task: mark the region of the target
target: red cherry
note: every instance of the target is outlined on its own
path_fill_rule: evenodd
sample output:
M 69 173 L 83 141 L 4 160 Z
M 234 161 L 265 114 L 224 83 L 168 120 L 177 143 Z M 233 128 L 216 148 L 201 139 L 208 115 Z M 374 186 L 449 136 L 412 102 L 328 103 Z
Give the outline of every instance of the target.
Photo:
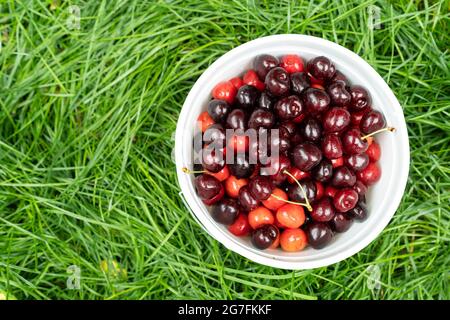
M 278 209 L 276 213 L 276 219 L 280 225 L 284 228 L 290 228 L 294 229 L 299 227 L 305 223 L 305 217 L 304 210 L 302 206 L 288 203 Z
M 240 213 L 234 222 L 234 223 L 229 226 L 228 225 L 228 229 L 233 235 L 238 236 L 245 236 L 249 234 L 251 230 L 251 227 L 248 221 L 248 218 L 246 214 Z
M 249 222 L 250 226 L 254 229 L 256 229 L 261 226 L 269 224 L 269 225 L 274 223 L 274 217 L 270 210 L 266 208 L 261 206 L 249 212 L 248 217 Z
M 340 212 L 346 212 L 354 208 L 357 203 L 359 198 L 357 192 L 351 188 L 343 188 L 345 189 L 338 190 L 335 195 L 333 199 L 333 204 L 336 209 Z
M 228 148 L 235 150 L 236 153 L 243 153 L 248 150 L 249 146 L 249 137 L 246 135 L 238 135 L 236 134 L 231 137 L 228 143 Z
M 357 176 L 359 180 L 367 186 L 370 186 L 377 182 L 381 177 L 381 169 L 377 163 L 375 162 L 371 162 L 365 169 L 357 173 Z
M 222 100 L 223 100 L 230 104 L 233 104 L 237 91 L 236 87 L 229 81 L 224 81 L 219 83 L 213 88 L 212 95 L 215 99 Z
M 220 171 L 215 173 L 207 171 L 206 169 L 206 173 L 210 175 L 211 175 L 220 181 L 224 181 L 230 176 L 230 172 L 229 171 L 228 166 L 225 165 Z
M 292 121 L 297 124 L 301 123 L 305 118 L 306 117 L 306 113 L 305 115 L 304 113 L 300 115 L 293 119 Z
M 331 186 L 328 186 L 326 187 L 324 192 L 325 196 L 327 196 L 331 198 L 335 198 L 333 197 L 335 196 L 337 191 L 339 190 Z
M 211 205 L 219 201 L 223 198 L 224 194 L 224 190 L 223 185 L 220 189 L 219 193 L 217 195 L 210 199 L 206 199 L 202 200 L 205 205 Z
M 304 69 L 304 63 L 303 59 L 299 56 L 294 54 L 288 54 L 290 55 L 286 55 L 281 58 L 280 66 L 285 69 L 288 73 L 302 72 Z
M 230 175 L 225 181 L 225 188 L 227 195 L 233 198 L 238 198 L 240 188 L 248 184 L 248 180 L 243 178 L 244 179 L 239 179 L 232 175 Z
M 251 85 L 255 87 L 260 91 L 264 91 L 265 87 L 265 84 L 259 78 L 257 74 L 254 70 L 251 69 L 247 71 L 243 77 L 243 80 L 244 84 Z
M 307 242 L 307 237 L 305 233 L 302 229 L 286 229 L 281 233 L 280 238 L 280 243 L 281 247 L 284 251 L 291 252 L 295 252 L 303 250 L 306 246 L 308 241 Z
M 288 171 L 291 175 L 295 177 L 295 179 L 299 181 L 306 178 L 310 177 L 310 173 L 308 172 L 301 171 L 301 170 L 295 167 L 291 167 Z M 295 181 L 292 177 L 288 176 L 287 178 L 288 182 L 292 184 L 296 182 Z
M 321 182 L 317 181 L 315 182 L 316 184 L 316 200 L 320 200 L 324 195 L 325 194 L 325 190 L 323 184 Z
M 267 208 L 274 211 L 286 204 L 285 200 L 288 200 L 288 196 L 287 196 L 286 192 L 285 192 L 279 188 L 274 188 L 271 195 L 270 195 L 268 199 L 262 201 L 262 204 Z M 284 200 L 277 199 L 280 198 Z
M 332 159 L 330 160 L 334 169 L 335 168 L 342 166 L 344 163 L 344 158 L 342 157 L 338 157 L 340 158 Z
M 202 132 L 205 132 L 207 129 L 209 127 L 215 123 L 207 111 L 203 112 L 202 112 L 197 119 L 197 122 L 199 127 Z
M 370 111 L 370 108 L 366 108 L 361 111 L 352 112 L 351 115 L 351 122 L 350 122 L 352 127 L 359 128 L 361 121 L 363 117 L 366 113 Z
M 366 149 L 366 153 L 369 157 L 370 161 L 375 162 L 376 162 L 380 159 L 381 153 L 381 149 L 379 144 L 375 141 L 373 141 L 369 146 L 367 150 Z
M 243 80 L 239 77 L 234 77 L 229 80 L 237 90 L 244 85 L 244 84 Z

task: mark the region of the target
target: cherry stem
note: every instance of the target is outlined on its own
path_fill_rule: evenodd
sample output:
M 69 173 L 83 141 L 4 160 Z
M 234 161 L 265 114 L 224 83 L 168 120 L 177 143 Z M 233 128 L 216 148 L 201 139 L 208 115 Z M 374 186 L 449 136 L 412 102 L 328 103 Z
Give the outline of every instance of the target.
M 207 173 L 206 172 L 205 170 L 197 171 L 191 170 L 186 167 L 183 167 L 182 170 L 184 173 L 189 174 L 203 173 Z
M 302 191 L 303 194 L 306 201 L 306 203 L 304 204 L 311 213 L 312 209 L 312 208 L 308 199 L 306 192 L 303 187 L 297 179 L 290 173 L 286 170 L 284 170 L 283 173 L 291 177 L 298 185 Z M 301 203 L 296 203 L 299 204 Z
M 393 127 L 387 127 L 380 129 L 373 132 L 362 137 L 360 138 L 364 140 L 365 140 L 370 137 L 384 131 L 394 132 L 396 129 Z
M 296 205 L 299 205 L 307 207 L 309 211 L 310 211 L 307 203 L 303 203 L 297 202 L 286 200 L 283 198 L 274 194 L 270 195 L 277 199 L 284 202 Z

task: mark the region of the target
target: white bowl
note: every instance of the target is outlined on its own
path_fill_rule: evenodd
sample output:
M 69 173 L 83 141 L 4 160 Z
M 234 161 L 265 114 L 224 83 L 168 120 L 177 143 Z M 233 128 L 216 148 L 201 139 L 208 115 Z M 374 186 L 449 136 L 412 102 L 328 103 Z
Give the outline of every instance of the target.
M 284 269 L 308 269 L 326 266 L 341 261 L 360 251 L 376 238 L 387 225 L 398 207 L 405 189 L 408 175 L 410 158 L 408 136 L 404 117 L 401 106 L 393 93 L 379 74 L 367 63 L 355 53 L 335 43 L 319 38 L 302 35 L 286 34 L 264 37 L 248 42 L 224 54 L 207 69 L 196 82 L 185 101 L 177 123 L 175 146 L 175 154 L 178 179 L 181 190 L 180 194 L 195 218 L 209 234 L 229 249 L 257 263 Z M 377 139 L 381 146 L 382 152 L 380 163 L 382 174 L 380 181 L 370 188 L 367 198 L 369 217 L 365 222 L 353 224 L 347 232 L 337 235 L 329 245 L 319 251 L 309 247 L 299 253 L 289 253 L 278 249 L 261 251 L 252 246 L 248 237 L 240 238 L 233 235 L 223 226 L 214 221 L 210 215 L 207 208 L 197 196 L 193 183 L 193 176 L 182 172 L 182 167 L 192 168 L 192 146 L 194 127 L 198 115 L 205 110 L 215 84 L 241 74 L 250 67 L 254 57 L 264 53 L 279 56 L 290 53 L 298 54 L 307 60 L 315 56 L 323 55 L 331 59 L 339 70 L 343 72 L 353 84 L 359 84 L 365 86 L 372 96 L 374 108 L 379 110 L 385 115 L 388 125 L 397 128 L 396 132 L 378 134 Z

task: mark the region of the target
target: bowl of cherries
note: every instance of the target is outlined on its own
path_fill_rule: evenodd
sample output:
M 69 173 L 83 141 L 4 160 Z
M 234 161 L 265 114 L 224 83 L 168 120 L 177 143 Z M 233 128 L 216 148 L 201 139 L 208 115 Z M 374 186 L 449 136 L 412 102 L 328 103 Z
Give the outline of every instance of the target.
M 381 233 L 397 210 L 406 185 L 409 168 L 409 147 L 406 125 L 402 110 L 394 94 L 378 73 L 358 55 L 334 43 L 315 37 L 299 35 L 278 35 L 261 38 L 242 45 L 223 55 L 206 70 L 192 88 L 183 106 L 177 125 L 175 152 L 180 193 L 187 206 L 204 230 L 228 248 L 258 263 L 286 269 L 305 269 L 325 266 L 342 260 L 363 249 Z

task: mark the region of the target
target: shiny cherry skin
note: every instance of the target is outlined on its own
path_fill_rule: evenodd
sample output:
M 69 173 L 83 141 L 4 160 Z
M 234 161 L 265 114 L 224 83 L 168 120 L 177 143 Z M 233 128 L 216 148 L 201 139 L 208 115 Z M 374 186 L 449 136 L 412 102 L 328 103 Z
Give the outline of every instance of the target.
M 243 85 L 238 91 L 236 96 L 236 100 L 239 105 L 242 109 L 247 109 L 252 108 L 257 105 L 259 99 L 260 93 L 258 89 L 253 86 L 249 85 Z
M 322 152 L 318 147 L 311 143 L 306 142 L 298 145 L 293 148 L 292 153 L 293 162 L 295 166 L 299 169 L 303 171 L 308 171 L 315 167 L 315 166 L 319 164 L 322 159 Z
M 211 172 L 207 171 L 206 172 L 206 173 L 211 175 L 217 179 L 221 182 L 225 181 L 230 176 L 230 172 L 227 165 L 226 164 L 223 168 L 223 169 L 216 173 Z
M 260 204 L 260 202 L 254 198 L 254 197 L 249 190 L 249 188 L 247 185 L 240 188 L 239 193 L 238 199 L 239 203 L 244 210 L 247 211 L 251 211 L 257 208 Z
M 326 159 L 324 159 L 314 168 L 312 173 L 315 180 L 321 182 L 328 182 L 333 176 L 333 167 L 330 160 Z
M 274 102 L 272 98 L 266 92 L 262 92 L 258 100 L 258 104 L 259 108 L 268 110 L 272 110 L 273 108 Z
M 366 185 L 359 180 L 357 180 L 353 187 L 353 188 L 358 194 L 359 198 L 363 197 L 366 194 L 368 189 Z
M 251 231 L 252 230 L 250 224 L 249 224 L 247 215 L 240 213 L 237 217 L 235 221 L 230 225 L 229 224 L 228 230 L 234 235 L 240 237 L 248 235 Z
M 322 90 L 314 88 L 309 88 L 304 91 L 303 96 L 303 100 L 305 104 L 306 109 L 312 114 L 318 114 L 326 111 L 329 107 L 330 102 L 330 98 L 326 92 Z
M 226 121 L 226 128 L 233 129 L 235 130 L 240 129 L 244 130 L 246 129 L 247 119 L 246 113 L 241 109 L 233 109 L 228 115 Z
M 337 191 L 333 199 L 333 204 L 337 211 L 342 212 L 346 212 L 354 208 L 358 201 L 358 195 L 356 191 L 350 188 L 345 188 Z
M 225 181 L 225 190 L 228 196 L 234 198 L 238 198 L 240 189 L 244 186 L 248 184 L 248 180 L 246 179 L 239 179 L 232 175 L 230 175 Z
M 369 163 L 369 157 L 366 153 L 362 153 L 360 154 L 355 154 L 344 157 L 344 161 L 345 163 L 348 167 L 349 168 L 354 171 L 360 171 L 366 168 Z
M 335 74 L 330 81 L 332 83 L 339 82 L 343 83 L 346 87 L 348 87 L 350 83 L 348 79 L 343 73 L 338 70 L 336 70 Z
M 332 134 L 328 134 L 326 135 L 325 135 L 322 141 L 322 151 L 324 156 L 329 159 L 336 159 L 342 157 L 343 153 L 343 148 L 341 140 L 337 135 Z
M 289 75 L 286 70 L 280 67 L 275 67 L 268 72 L 265 78 L 265 84 L 266 88 L 270 93 L 271 95 L 280 97 L 288 93 L 290 88 L 290 79 Z
M 360 154 L 366 151 L 368 147 L 368 145 L 367 141 L 363 140 L 362 137 L 361 131 L 355 128 L 354 128 L 345 132 L 342 137 L 342 142 L 344 151 L 348 154 Z
M 359 180 L 367 186 L 370 186 L 376 183 L 381 177 L 381 169 L 377 163 L 372 162 L 368 164 L 368 165 L 365 169 L 357 173 L 357 176 Z
M 342 157 L 334 159 L 332 159 L 330 160 L 332 164 L 333 168 L 337 168 L 343 165 L 344 165 L 344 158 Z
M 361 201 L 359 201 L 357 205 L 352 209 L 347 212 L 347 215 L 355 220 L 360 221 L 360 222 L 365 221 L 368 217 L 368 211 L 366 205 Z
M 275 118 L 273 113 L 272 112 L 265 109 L 255 109 L 252 113 L 249 119 L 248 124 L 248 128 L 257 129 L 261 128 L 260 127 L 268 129 L 272 128 L 275 122 Z
M 219 222 L 219 223 L 227 225 L 231 225 L 236 219 L 240 211 L 238 202 L 234 199 L 230 198 L 224 198 L 219 202 L 215 205 L 213 207 L 211 211 L 211 215 L 215 221 Z
M 288 171 L 295 179 L 299 181 L 303 179 L 309 178 L 311 175 L 309 172 L 303 171 L 295 167 L 291 167 Z M 288 174 L 287 181 L 292 184 L 297 182 L 290 176 Z
M 362 119 L 365 114 L 371 110 L 368 108 L 366 108 L 360 111 L 355 111 L 351 112 L 351 118 L 350 125 L 355 128 L 359 128 Z
M 240 90 L 238 89 L 244 85 L 244 84 L 243 80 L 239 77 L 235 77 L 230 79 L 229 80 L 237 90 Z
M 229 81 L 224 81 L 219 83 L 213 88 L 212 95 L 214 99 L 227 101 L 227 103 L 231 105 L 234 103 L 237 91 L 236 87 Z
M 313 209 L 310 213 L 311 218 L 315 221 L 320 222 L 327 222 L 331 220 L 332 220 L 335 215 L 335 210 L 331 202 L 329 197 L 326 197 L 322 199 L 313 204 Z
M 211 172 L 216 173 L 223 169 L 225 165 L 225 158 L 222 151 L 219 149 L 214 148 L 209 146 L 207 146 L 203 149 L 202 156 L 202 165 L 204 169 Z
M 253 69 L 250 69 L 244 74 L 243 79 L 244 84 L 253 86 L 259 90 L 259 91 L 263 91 L 265 89 L 265 85 L 263 81 L 261 81 L 261 80 L 257 74 Z
M 331 79 L 335 75 L 336 69 L 334 65 L 327 57 L 323 56 L 319 56 L 310 60 L 307 65 L 307 70 L 311 76 L 312 75 L 315 79 L 322 80 L 327 80 Z
M 223 148 L 225 145 L 226 138 L 226 134 L 225 130 L 221 124 L 214 124 L 208 127 L 208 128 L 203 135 L 203 142 L 206 144 L 219 148 Z
M 325 247 L 332 240 L 334 235 L 332 230 L 326 223 L 318 222 L 311 222 L 307 227 L 305 231 L 307 236 L 308 242 L 314 249 L 321 249 Z
M 251 241 L 254 246 L 259 249 L 262 250 L 266 249 L 272 246 L 277 238 L 279 237 L 279 232 L 278 228 L 273 225 L 268 224 L 270 225 L 265 225 L 260 227 L 252 232 Z
M 291 162 L 288 156 L 280 155 L 279 156 L 275 158 L 270 161 L 270 167 L 268 171 L 271 171 L 269 177 L 272 181 L 274 185 L 279 185 L 284 182 L 287 178 L 288 176 L 283 172 L 286 170 L 288 171 L 291 167 Z
M 248 217 L 249 222 L 250 226 L 254 229 L 256 229 L 263 225 L 269 224 L 273 224 L 275 220 L 274 216 L 270 210 L 262 206 L 261 206 L 249 212 Z
M 339 107 L 334 107 L 325 113 L 323 121 L 324 130 L 329 133 L 340 132 L 344 130 L 349 126 L 351 118 L 350 114 L 345 108 Z
M 207 111 L 203 112 L 202 112 L 197 119 L 197 124 L 201 131 L 204 132 L 212 125 L 215 123 L 214 121 Z
M 283 228 L 290 228 L 294 229 L 299 227 L 305 223 L 305 216 L 303 206 L 287 203 L 279 208 L 276 212 L 276 219 Z
M 234 150 L 235 153 L 242 153 L 246 152 L 249 148 L 249 138 L 247 135 L 243 134 L 239 134 L 239 132 L 234 133 L 236 134 L 231 135 L 230 139 L 229 137 L 227 148 L 231 150 Z
M 242 154 L 238 154 L 234 159 L 233 163 L 232 164 L 228 164 L 229 169 L 232 175 L 239 179 L 244 178 L 249 178 L 253 172 L 254 170 L 254 164 L 250 164 L 249 160 L 247 155 Z
M 266 200 L 271 195 L 272 191 L 274 188 L 274 186 L 270 178 L 266 176 L 257 176 L 255 177 L 250 179 L 249 184 L 249 190 L 250 192 L 256 200 Z
M 292 121 L 284 121 L 280 124 L 279 128 L 280 130 L 280 134 L 282 129 L 286 132 L 288 137 L 290 137 L 297 132 L 297 125 Z
M 288 200 L 288 195 L 282 189 L 278 188 L 274 188 L 272 192 L 272 193 L 268 199 L 262 201 L 262 204 L 267 208 L 271 210 L 275 211 L 286 203 L 284 200 Z M 283 200 L 277 199 L 279 198 L 283 199 Z
M 277 116 L 282 120 L 289 120 L 293 119 L 297 117 L 305 110 L 304 105 L 301 99 L 300 99 L 295 95 L 290 95 L 292 96 L 285 97 L 277 101 L 274 107 L 274 111 Z
M 325 193 L 325 189 L 323 184 L 321 182 L 317 181 L 315 181 L 316 187 L 316 201 L 322 199 Z
M 371 97 L 365 88 L 361 86 L 357 85 L 356 85 L 350 88 L 351 99 L 350 106 L 352 110 L 356 111 L 360 111 L 366 108 L 371 107 L 371 103 L 372 103 Z
M 372 162 L 376 162 L 380 159 L 381 155 L 381 149 L 379 144 L 375 141 L 373 141 L 369 146 L 367 150 L 366 149 L 366 153 L 368 156 L 370 161 Z
M 287 192 L 288 196 L 291 200 L 296 202 L 305 203 L 306 201 L 304 194 L 301 188 L 296 183 L 288 186 Z M 307 179 L 308 180 L 303 180 L 299 182 L 300 184 L 303 188 L 310 203 L 315 201 L 317 192 L 316 184 L 311 180 Z
M 229 112 L 231 111 L 231 107 L 230 106 L 226 101 L 213 99 L 209 102 L 207 110 L 208 113 L 214 121 L 218 123 L 222 123 L 225 122 Z
M 308 242 L 306 234 L 302 229 L 286 229 L 281 233 L 280 238 L 280 244 L 283 251 L 290 252 L 297 252 L 303 250 L 306 246 Z
M 201 174 L 195 178 L 194 183 L 197 193 L 198 196 L 203 200 L 207 200 L 211 199 L 217 195 L 220 194 L 221 190 L 223 187 L 219 180 L 212 176 L 207 174 Z
M 260 79 L 265 79 L 268 72 L 279 65 L 279 60 L 275 57 L 271 55 L 265 54 L 261 54 L 256 57 L 253 62 L 253 68 L 256 72 L 258 75 Z
M 386 121 L 383 114 L 380 112 L 375 110 L 371 110 L 371 111 L 366 113 L 362 118 L 361 120 L 360 127 L 361 131 L 365 134 L 369 134 L 385 127 L 386 125 Z
M 271 155 L 276 156 L 274 153 L 277 149 L 280 154 L 290 149 L 291 145 L 290 139 L 291 138 L 280 135 L 279 131 L 278 135 L 273 132 L 275 131 L 270 131 L 269 134 L 269 140 L 270 144 L 268 150 Z
M 344 107 L 350 104 L 351 100 L 351 94 L 346 90 L 345 85 L 343 82 L 338 81 L 330 84 L 327 89 L 327 92 L 333 104 L 339 107 Z
M 304 63 L 303 59 L 299 56 L 294 54 L 289 54 L 282 57 L 280 63 L 280 67 L 284 68 L 288 73 L 293 74 L 291 73 L 303 72 L 304 68 Z
M 336 232 L 341 233 L 347 231 L 351 226 L 353 222 L 353 221 L 346 213 L 342 213 L 338 212 L 333 218 L 330 222 L 330 225 L 332 229 Z
M 331 185 L 338 188 L 347 187 L 352 187 L 356 182 L 356 176 L 353 171 L 348 168 L 348 167 L 344 165 L 339 167 L 334 170 L 334 172 L 333 176 L 331 180 Z
M 313 118 L 309 118 L 302 122 L 300 131 L 303 135 L 305 139 L 311 142 L 319 142 L 322 136 L 322 127 L 319 121 Z
M 324 191 L 324 195 L 329 197 L 333 199 L 336 194 L 338 190 L 338 189 L 333 187 L 329 185 L 327 185 Z
M 297 72 L 290 75 L 291 81 L 291 91 L 296 94 L 300 95 L 307 89 L 311 86 L 309 78 L 306 73 L 302 72 Z

